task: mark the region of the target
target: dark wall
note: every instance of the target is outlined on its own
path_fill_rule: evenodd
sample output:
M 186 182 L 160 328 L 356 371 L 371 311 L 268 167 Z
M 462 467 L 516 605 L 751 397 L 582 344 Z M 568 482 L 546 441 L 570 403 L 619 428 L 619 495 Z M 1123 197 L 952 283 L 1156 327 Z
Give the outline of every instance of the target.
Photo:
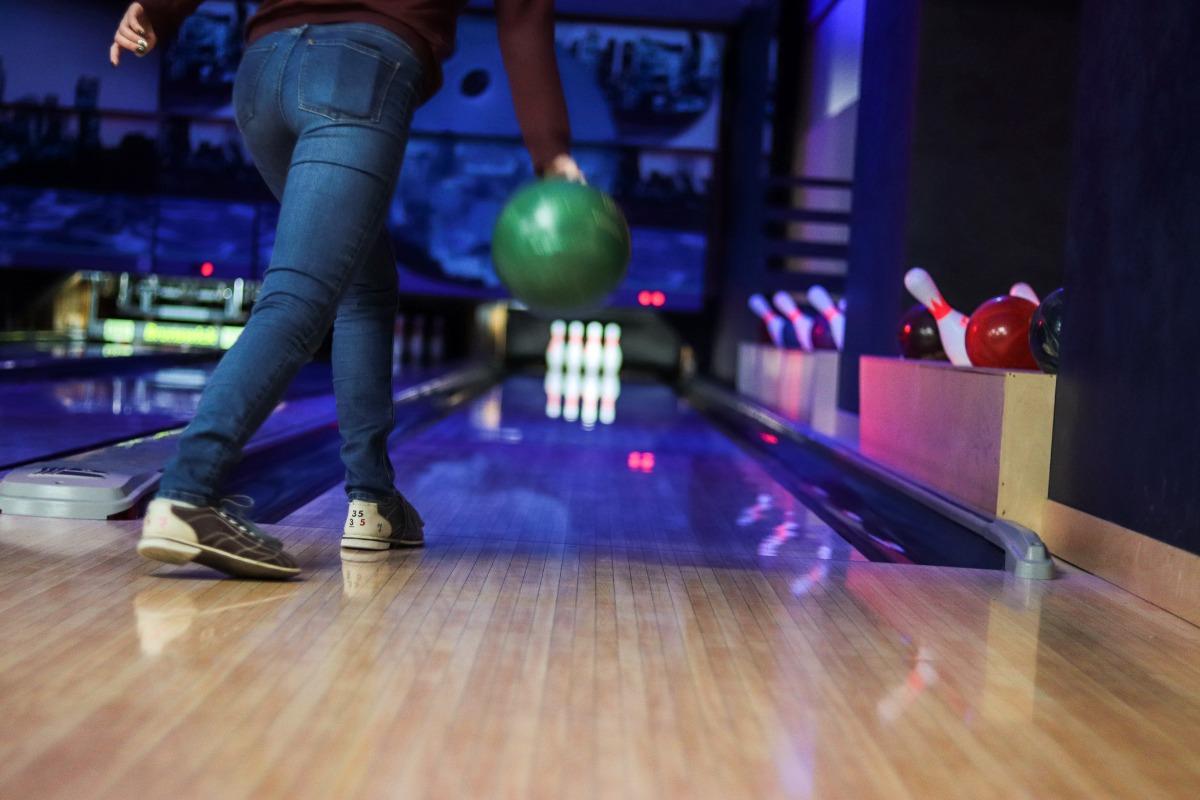
M 847 284 L 847 324 L 839 387 L 839 404 L 847 410 L 858 411 L 858 357 L 864 354 L 892 354 L 896 347 L 894 323 L 904 290 L 902 280 L 906 265 L 906 238 L 908 229 L 912 131 L 917 72 L 920 0 L 889 2 L 868 0 L 864 30 L 855 161 L 855 173 Z
M 722 182 L 724 186 L 724 246 L 716 257 L 720 266 L 714 285 L 716 296 L 710 309 L 713 319 L 714 341 L 710 370 L 717 379 L 731 382 L 735 376 L 738 341 L 756 341 L 761 324 L 746 308 L 747 297 L 767 287 L 762 231 L 764 210 L 765 166 L 762 149 L 764 110 L 768 100 L 769 57 L 772 20 L 770 8 L 757 5 L 743 16 L 731 46 L 726 67 L 726 85 L 738 88 L 729 92 L 723 120 Z
M 1065 338 L 1057 393 L 1050 493 L 1051 499 L 1200 554 L 1200 319 L 1195 303 L 1200 296 L 1200 4 L 1192 0 L 1161 0 L 1149 6 L 1118 0 L 1093 0 L 1084 20 L 1081 80 L 1067 255 Z
M 934 275 L 948 301 L 967 314 L 989 297 L 1006 293 L 1014 281 L 1025 280 L 1043 295 L 1061 285 L 1070 181 L 1071 148 L 1078 63 L 1078 0 L 927 0 L 923 5 L 913 148 L 907 261 L 926 267 Z
M 1005 293 L 1014 282 L 1024 279 L 1044 294 L 1061 285 L 1077 60 L 1079 0 L 908 0 L 904 2 L 868 2 L 857 143 L 849 284 L 848 357 L 843 360 L 841 402 L 844 409 L 857 410 L 857 355 L 896 354 L 895 321 L 911 301 L 901 284 L 908 266 L 922 265 L 932 273 L 950 304 L 968 314 L 986 298 Z

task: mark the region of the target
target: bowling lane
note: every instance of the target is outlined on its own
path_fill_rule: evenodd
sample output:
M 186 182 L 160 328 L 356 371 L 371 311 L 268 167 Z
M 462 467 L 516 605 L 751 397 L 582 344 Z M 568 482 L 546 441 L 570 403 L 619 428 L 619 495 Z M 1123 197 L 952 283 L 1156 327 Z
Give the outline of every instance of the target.
M 222 351 L 196 348 L 185 349 L 171 347 L 88 342 L 57 339 L 28 338 L 0 342 L 0 379 L 14 379 L 45 378 L 53 376 L 110 374 L 148 370 L 153 367 L 163 367 L 184 364 L 202 364 L 218 360 Z
M 193 414 L 201 391 L 216 365 L 211 364 L 146 368 L 130 373 L 0 382 L 0 469 L 144 436 L 183 425 Z M 307 365 L 288 392 L 290 399 L 330 391 L 329 365 L 316 363 Z
M 589 424 L 549 417 L 541 379 L 516 375 L 485 393 L 466 409 L 393 445 L 398 484 L 425 516 L 430 546 L 477 539 L 669 551 L 734 565 L 773 559 L 863 560 L 863 556 L 782 487 L 755 461 L 682 401 L 667 386 L 626 381 L 620 385 L 613 422 Z M 340 485 L 290 514 L 281 523 L 312 528 L 340 528 L 346 504 Z

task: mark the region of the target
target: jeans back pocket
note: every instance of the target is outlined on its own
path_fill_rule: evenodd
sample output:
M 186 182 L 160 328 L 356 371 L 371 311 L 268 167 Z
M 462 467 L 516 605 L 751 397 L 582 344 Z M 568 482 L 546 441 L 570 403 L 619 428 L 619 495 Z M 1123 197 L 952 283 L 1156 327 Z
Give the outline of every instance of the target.
M 277 47 L 277 42 L 250 47 L 244 53 L 236 75 L 233 91 L 233 105 L 235 117 L 239 127 L 243 127 L 254 118 L 256 108 L 259 102 L 259 85 L 262 74 L 270 57 Z
M 363 43 L 346 40 L 321 40 L 307 39 L 303 53 L 299 78 L 299 108 L 335 120 L 353 120 L 379 122 L 389 86 L 397 70 L 397 65 L 378 51 Z

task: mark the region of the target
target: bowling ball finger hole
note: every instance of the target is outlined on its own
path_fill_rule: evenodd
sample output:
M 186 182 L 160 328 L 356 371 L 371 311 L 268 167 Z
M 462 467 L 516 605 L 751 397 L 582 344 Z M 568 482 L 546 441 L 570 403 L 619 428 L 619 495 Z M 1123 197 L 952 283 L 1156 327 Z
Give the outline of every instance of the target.
M 491 82 L 491 78 L 489 72 L 483 69 L 473 69 L 465 75 L 460 83 L 460 91 L 462 95 L 471 98 L 477 97 L 483 94 L 488 88 Z

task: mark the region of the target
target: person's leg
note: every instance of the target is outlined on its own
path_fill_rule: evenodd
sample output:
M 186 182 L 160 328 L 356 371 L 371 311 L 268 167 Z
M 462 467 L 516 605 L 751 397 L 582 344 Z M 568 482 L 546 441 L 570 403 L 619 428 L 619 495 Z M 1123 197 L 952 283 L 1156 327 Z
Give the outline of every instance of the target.
M 391 370 L 395 315 L 398 298 L 395 259 L 387 230 L 381 228 L 370 254 L 350 284 L 338 305 L 333 334 L 334 383 L 340 432 L 343 440 L 342 457 L 346 470 L 346 490 L 349 501 L 341 546 L 353 550 L 382 550 L 397 547 L 418 547 L 424 544 L 423 521 L 411 504 L 394 487 L 394 472 L 386 445 L 394 423 Z
M 421 70 L 419 60 L 401 39 L 370 25 L 317 26 L 265 37 L 276 46 L 254 77 L 253 116 L 244 127 L 253 156 L 267 160 L 277 150 L 273 120 L 282 122 L 295 138 L 283 192 L 275 246 L 261 292 L 245 331 L 219 364 L 202 395 L 197 414 L 181 438 L 178 453 L 165 470 L 158 498 L 211 507 L 217 502 L 223 477 L 239 456 L 243 444 L 277 404 L 285 388 L 323 339 L 346 287 L 366 261 L 389 202 L 401 162 Z
M 260 420 L 250 419 L 248 412 L 229 414 L 226 409 L 246 404 L 245 392 L 268 396 L 279 387 L 271 386 L 265 391 L 254 383 L 261 373 L 246 375 L 246 362 L 252 359 L 256 341 L 271 335 L 259 318 L 256 305 L 244 333 L 219 363 L 201 396 L 195 416 L 183 434 L 175 456 L 166 464 L 157 497 L 188 502 L 200 506 L 211 506 L 219 500 L 219 481 L 227 465 L 237 457 L 242 442 L 253 432 Z M 285 31 L 268 36 L 246 50 L 236 76 L 233 95 L 235 118 L 258 171 L 277 199 L 281 198 L 297 137 L 282 114 L 277 100 L 291 52 L 300 38 L 299 31 Z
M 339 428 L 343 443 L 341 453 L 346 470 L 346 490 L 349 498 L 379 502 L 394 494 L 394 471 L 387 452 L 387 440 L 393 426 L 392 379 L 391 373 L 395 315 L 398 301 L 395 259 L 387 230 L 380 230 L 367 259 L 348 287 L 338 306 L 333 331 L 333 376 Z

